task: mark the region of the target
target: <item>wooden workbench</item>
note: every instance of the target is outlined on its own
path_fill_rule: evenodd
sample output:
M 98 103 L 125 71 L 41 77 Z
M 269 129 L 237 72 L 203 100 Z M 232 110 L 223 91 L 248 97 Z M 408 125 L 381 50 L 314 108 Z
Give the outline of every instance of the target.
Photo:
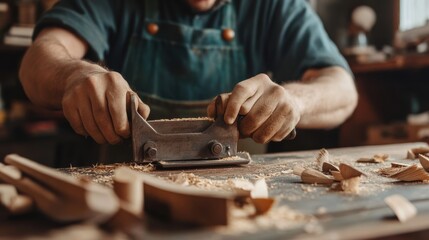
M 405 233 L 414 238 L 424 236 L 424 230 L 429 229 L 429 186 L 425 183 L 399 183 L 394 180 L 378 176 L 375 172 L 378 168 L 390 166 L 390 162 L 418 163 L 418 161 L 405 159 L 407 149 L 427 145 L 424 143 L 410 143 L 404 144 L 333 149 L 328 150 L 336 161 L 348 162 L 363 170 L 369 176 L 362 182 L 362 189 L 360 195 L 352 195 L 330 190 L 330 187 L 301 184 L 299 177 L 293 175 L 290 169 L 299 164 L 304 166 L 314 164 L 315 158 L 319 150 L 273 154 L 257 155 L 252 156 L 253 160 L 251 164 L 241 167 L 205 169 L 194 169 L 150 172 L 153 174 L 164 177 L 183 172 L 194 173 L 195 175 L 216 180 L 225 180 L 229 178 L 241 178 L 250 179 L 265 178 L 269 187 L 269 194 L 277 198 L 277 206 L 271 211 L 276 211 L 283 205 L 301 213 L 316 216 L 311 222 L 304 222 L 279 229 L 272 224 L 268 227 L 255 224 L 252 231 L 238 231 L 215 228 L 199 229 L 185 229 L 170 225 L 160 226 L 150 230 L 145 226 L 135 233 L 139 238 L 196 239 L 240 238 L 263 239 L 281 238 L 316 239 L 354 239 L 377 238 L 395 235 L 400 236 Z M 125 234 L 108 232 L 88 223 L 79 223 L 68 225 L 57 224 L 39 215 L 33 215 L 0 221 L 0 239 L 34 237 L 42 239 L 125 239 Z M 391 194 L 401 194 L 413 202 L 418 209 L 418 216 L 404 223 L 399 223 L 393 216 L 393 212 L 384 204 L 383 199 Z M 389 162 L 378 164 L 359 164 L 354 161 L 361 157 L 370 157 L 378 153 L 385 153 L 390 155 Z

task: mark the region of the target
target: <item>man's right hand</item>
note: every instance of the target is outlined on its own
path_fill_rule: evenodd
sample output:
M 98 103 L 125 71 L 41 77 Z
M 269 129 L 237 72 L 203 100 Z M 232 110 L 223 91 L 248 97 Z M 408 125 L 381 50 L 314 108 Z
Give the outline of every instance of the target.
M 130 127 L 127 116 L 127 109 L 130 105 L 130 93 L 132 91 L 128 84 L 119 73 L 105 70 L 101 68 L 89 73 L 79 72 L 75 72 L 67 79 L 62 102 L 62 107 L 64 115 L 69 122 L 76 133 L 86 136 L 90 136 L 98 143 L 106 143 L 115 144 L 130 136 Z M 138 112 L 146 119 L 150 112 L 150 108 L 137 97 Z

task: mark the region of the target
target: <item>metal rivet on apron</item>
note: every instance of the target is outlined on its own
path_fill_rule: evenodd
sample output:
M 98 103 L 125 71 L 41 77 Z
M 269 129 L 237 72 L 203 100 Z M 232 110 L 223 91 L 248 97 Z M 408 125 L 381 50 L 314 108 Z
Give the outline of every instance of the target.
M 154 23 L 151 23 L 147 25 L 147 30 L 149 34 L 154 35 L 159 31 L 159 27 L 158 25 Z
M 222 38 L 226 41 L 231 41 L 233 40 L 235 36 L 235 32 L 231 29 L 224 29 L 222 32 Z

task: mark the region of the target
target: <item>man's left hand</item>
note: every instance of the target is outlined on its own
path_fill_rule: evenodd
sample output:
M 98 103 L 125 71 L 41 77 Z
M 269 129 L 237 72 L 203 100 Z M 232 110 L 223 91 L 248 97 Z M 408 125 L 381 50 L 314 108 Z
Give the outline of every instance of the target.
M 210 117 L 215 117 L 219 115 L 224 115 L 224 121 L 228 124 L 233 124 L 239 115 L 243 116 L 238 124 L 241 137 L 251 137 L 255 142 L 262 143 L 266 143 L 270 141 L 280 141 L 287 137 L 289 133 L 293 131 L 300 119 L 300 102 L 293 96 L 282 86 L 273 82 L 266 74 L 259 74 L 259 75 L 243 81 L 236 85 L 231 93 L 220 94 L 221 104 L 216 104 L 215 100 L 210 103 L 207 110 Z

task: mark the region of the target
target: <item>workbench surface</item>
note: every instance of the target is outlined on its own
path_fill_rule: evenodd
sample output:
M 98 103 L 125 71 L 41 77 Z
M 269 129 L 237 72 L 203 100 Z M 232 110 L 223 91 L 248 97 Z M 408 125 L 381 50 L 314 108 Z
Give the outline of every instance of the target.
M 135 233 L 139 238 L 203 239 L 212 238 L 239 238 L 270 239 L 274 238 L 333 239 L 352 239 L 377 238 L 408 233 L 407 237 L 423 237 L 429 232 L 429 193 L 427 183 L 400 183 L 395 180 L 379 176 L 375 171 L 381 168 L 389 167 L 391 162 L 418 163 L 418 160 L 405 160 L 407 150 L 417 147 L 426 146 L 426 143 L 408 143 L 402 144 L 332 149 L 328 149 L 331 156 L 336 162 L 347 162 L 362 170 L 368 176 L 361 182 L 361 192 L 357 195 L 335 191 L 326 186 L 303 184 L 298 176 L 293 175 L 291 170 L 296 165 L 307 167 L 315 164 L 315 159 L 319 150 L 273 154 L 253 155 L 251 164 L 239 167 L 153 171 L 149 173 L 163 177 L 167 177 L 184 172 L 194 174 L 199 177 L 217 180 L 226 180 L 230 178 L 258 179 L 265 178 L 269 188 L 269 194 L 277 199 L 277 204 L 271 211 L 270 216 L 261 216 L 261 219 L 249 220 L 246 227 L 242 228 L 233 226 L 199 229 L 186 229 L 170 226 L 151 228 L 144 226 Z M 121 233 L 112 233 L 101 229 L 88 223 L 64 224 L 54 223 L 39 214 L 34 214 L 0 221 L 0 239 L 34 237 L 42 239 L 118 239 L 127 238 Z M 418 215 L 405 223 L 400 223 L 394 216 L 392 211 L 384 203 L 384 198 L 393 194 L 401 194 L 411 201 L 418 208 Z M 380 153 L 390 154 L 389 160 L 384 163 L 373 164 L 369 163 L 355 163 L 360 157 L 370 157 Z M 289 218 L 287 222 L 282 222 L 284 218 L 280 215 L 287 209 L 312 218 L 305 218 L 295 222 Z M 76 168 L 67 171 L 77 172 Z

